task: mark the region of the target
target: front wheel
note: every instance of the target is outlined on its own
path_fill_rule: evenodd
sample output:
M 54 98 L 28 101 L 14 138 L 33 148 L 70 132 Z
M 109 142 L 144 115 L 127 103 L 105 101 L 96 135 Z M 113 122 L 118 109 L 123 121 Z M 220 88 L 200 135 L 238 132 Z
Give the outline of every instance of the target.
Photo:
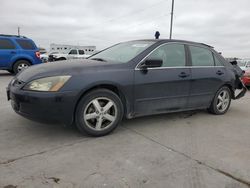
M 224 86 L 218 90 L 210 106 L 209 111 L 210 112 L 214 114 L 219 115 L 225 114 L 228 110 L 230 106 L 231 102 L 231 92 L 229 88 L 225 86 Z
M 95 136 L 103 136 L 113 131 L 118 125 L 122 119 L 123 115 L 123 107 L 122 103 L 120 99 L 116 94 L 109 90 L 105 89 L 96 89 L 86 94 L 80 101 L 77 108 L 75 115 L 75 122 L 77 127 L 81 132 L 85 132 L 90 135 Z

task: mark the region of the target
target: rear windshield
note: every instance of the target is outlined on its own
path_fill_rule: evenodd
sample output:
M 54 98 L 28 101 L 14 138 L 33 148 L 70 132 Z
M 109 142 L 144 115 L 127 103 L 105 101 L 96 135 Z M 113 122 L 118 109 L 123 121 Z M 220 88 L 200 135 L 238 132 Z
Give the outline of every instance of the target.
M 21 47 L 22 48 L 26 50 L 32 50 L 36 49 L 35 45 L 30 41 L 28 40 L 18 39 L 16 40 L 17 42 Z

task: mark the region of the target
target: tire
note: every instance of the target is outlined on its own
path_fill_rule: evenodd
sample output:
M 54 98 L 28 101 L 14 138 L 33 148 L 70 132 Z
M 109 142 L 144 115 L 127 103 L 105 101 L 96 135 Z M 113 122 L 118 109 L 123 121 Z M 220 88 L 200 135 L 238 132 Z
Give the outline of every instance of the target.
M 66 60 L 66 58 L 62 57 L 55 60 L 58 61 L 62 61 Z
M 228 110 L 230 106 L 231 102 L 231 92 L 229 88 L 226 86 L 224 86 L 220 88 L 216 93 L 210 106 L 208 110 L 209 112 L 214 114 L 219 115 L 225 114 Z
M 75 117 L 75 123 L 80 132 L 88 134 L 92 136 L 103 136 L 108 134 L 114 130 L 118 126 L 122 119 L 123 115 L 123 105 L 119 97 L 113 92 L 109 90 L 105 89 L 96 89 L 86 94 L 79 102 L 76 110 Z
M 14 74 L 16 74 L 22 70 L 22 69 L 27 68 L 31 65 L 28 61 L 24 60 L 20 60 L 18 61 L 14 64 L 13 69 Z

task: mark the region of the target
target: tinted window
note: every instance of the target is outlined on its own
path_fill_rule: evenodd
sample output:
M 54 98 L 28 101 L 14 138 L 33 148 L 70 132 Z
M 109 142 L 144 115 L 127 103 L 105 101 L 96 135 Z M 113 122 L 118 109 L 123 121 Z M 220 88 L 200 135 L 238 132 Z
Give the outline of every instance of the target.
M 223 66 L 222 62 L 214 55 L 215 66 Z
M 84 53 L 85 55 L 84 50 L 79 50 L 79 54 L 82 55 L 84 55 Z
M 0 49 L 15 49 L 15 47 L 12 41 L 8 39 L 0 39 Z
M 190 49 L 192 61 L 192 65 L 195 66 L 214 66 L 214 62 L 213 58 L 212 53 L 211 51 L 204 48 L 191 46 L 190 45 Z
M 77 50 L 72 50 L 68 53 L 71 54 L 76 55 L 77 54 Z
M 180 44 L 167 44 L 165 45 L 160 47 L 154 51 L 149 55 L 147 59 L 159 59 L 163 61 L 163 67 L 172 67 L 181 66 L 185 66 L 185 50 L 184 45 Z
M 35 48 L 34 44 L 30 41 L 28 40 L 17 39 L 17 41 L 16 39 L 17 43 L 21 46 L 21 48 L 28 50 L 34 50 Z

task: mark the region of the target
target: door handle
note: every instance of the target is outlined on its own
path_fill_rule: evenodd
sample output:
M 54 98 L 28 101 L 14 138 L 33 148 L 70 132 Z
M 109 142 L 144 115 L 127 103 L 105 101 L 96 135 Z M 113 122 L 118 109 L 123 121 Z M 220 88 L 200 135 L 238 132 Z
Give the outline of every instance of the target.
M 184 72 L 181 72 L 179 75 L 179 77 L 184 78 L 189 76 L 190 75 Z
M 16 52 L 14 51 L 9 52 L 12 54 L 16 54 Z
M 223 75 L 225 73 L 219 70 L 215 73 L 218 75 Z

